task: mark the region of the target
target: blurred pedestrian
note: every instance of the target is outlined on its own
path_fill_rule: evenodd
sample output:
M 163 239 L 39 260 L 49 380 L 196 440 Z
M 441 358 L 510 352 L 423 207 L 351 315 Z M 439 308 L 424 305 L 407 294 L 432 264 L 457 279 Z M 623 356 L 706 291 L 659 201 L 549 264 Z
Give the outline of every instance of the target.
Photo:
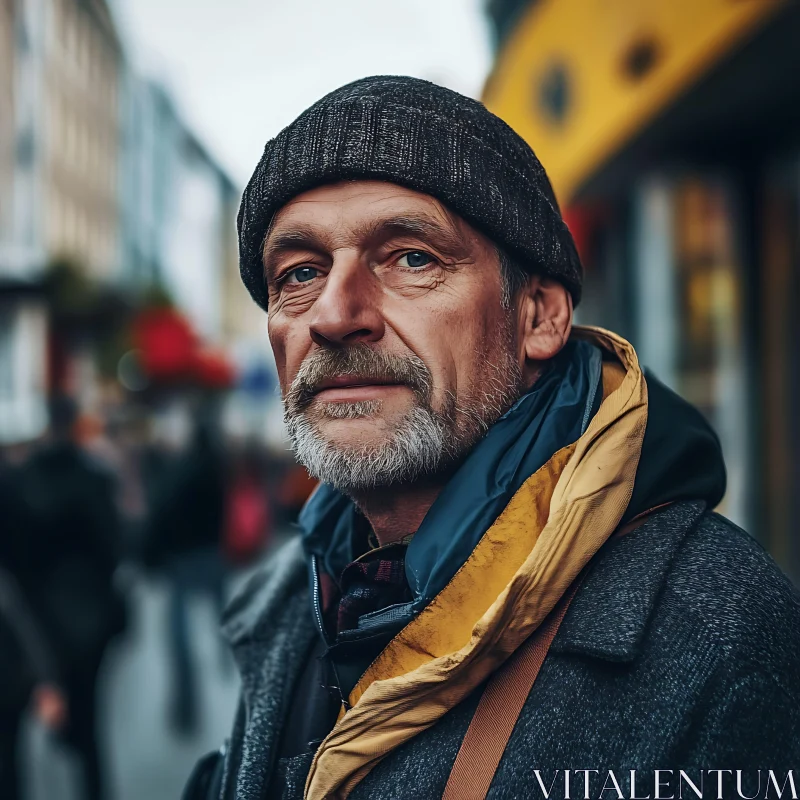
M 279 487 L 278 497 L 280 504 L 282 524 L 291 525 L 296 523 L 301 509 L 310 496 L 317 484 L 315 480 L 311 478 L 305 467 L 301 464 L 293 463 L 288 466 Z
M 21 725 L 25 710 L 32 700 L 37 718 L 51 730 L 58 731 L 66 724 L 68 706 L 64 691 L 58 683 L 54 660 L 40 626 L 28 606 L 25 598 L 11 573 L 0 567 L 0 791 L 4 800 L 16 800 L 22 796 L 20 775 L 19 752 Z
M 191 733 L 197 726 L 197 697 L 196 676 L 189 638 L 188 601 L 192 595 L 211 597 L 217 615 L 221 616 L 225 598 L 225 569 L 221 552 L 221 547 L 225 510 L 225 467 L 223 454 L 210 421 L 204 420 L 198 423 L 188 448 L 160 469 L 161 479 L 151 503 L 151 512 L 145 544 L 145 560 L 152 566 L 162 567 L 171 582 L 171 593 L 168 613 L 169 647 L 172 675 L 172 692 L 169 709 L 169 721 L 175 732 L 184 735 Z
M 0 795 L 6 800 L 16 800 L 23 795 L 20 773 L 20 733 L 24 712 L 32 700 L 37 718 L 51 729 L 58 730 L 66 723 L 67 707 L 65 695 L 58 683 L 56 663 L 50 645 L 15 576 L 24 566 L 25 553 L 21 545 L 25 531 L 24 508 L 8 475 L 0 473 L 0 512 L 4 520 L 4 531 L 0 541 Z
M 70 711 L 59 737 L 79 758 L 83 780 L 83 796 L 88 800 L 103 800 L 107 795 L 105 770 L 98 744 L 97 717 L 97 678 L 106 651 L 113 638 L 124 630 L 127 616 L 124 599 L 114 585 L 114 574 L 118 565 L 120 519 L 115 503 L 115 482 L 112 475 L 95 461 L 81 448 L 74 436 L 77 407 L 71 399 L 58 396 L 51 406 L 51 439 L 22 467 L 20 479 L 21 497 L 30 513 L 28 557 L 19 578 L 52 646 Z
M 274 523 L 270 493 L 266 484 L 261 454 L 256 446 L 250 445 L 244 448 L 233 461 L 227 488 L 223 548 L 225 558 L 233 567 L 244 567 L 256 561 L 270 542 Z

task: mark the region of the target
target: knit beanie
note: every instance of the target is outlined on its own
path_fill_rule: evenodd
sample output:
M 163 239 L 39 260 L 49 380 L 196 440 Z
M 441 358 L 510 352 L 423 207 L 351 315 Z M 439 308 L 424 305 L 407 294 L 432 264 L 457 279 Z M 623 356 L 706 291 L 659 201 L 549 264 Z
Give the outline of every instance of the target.
M 562 281 L 578 304 L 582 285 L 582 267 L 571 235 L 563 220 L 548 177 L 531 148 L 516 132 L 479 102 L 427 81 L 403 76 L 377 76 L 358 80 L 334 91 L 315 103 L 266 145 L 265 151 L 243 194 L 238 219 L 241 278 L 255 301 L 266 310 L 268 297 L 262 254 L 265 237 L 275 213 L 292 198 L 317 186 L 345 180 L 377 180 L 391 182 L 434 197 L 480 231 L 525 269 Z

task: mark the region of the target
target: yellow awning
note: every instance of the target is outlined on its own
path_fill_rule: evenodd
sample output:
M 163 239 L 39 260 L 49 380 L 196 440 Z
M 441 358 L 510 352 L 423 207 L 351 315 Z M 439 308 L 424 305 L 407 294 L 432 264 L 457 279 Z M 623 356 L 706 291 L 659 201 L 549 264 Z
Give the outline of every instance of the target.
M 561 202 L 569 202 L 578 188 L 663 109 L 728 52 L 751 34 L 788 0 L 539 0 L 525 13 L 499 55 L 482 97 L 488 108 L 509 123 L 530 144 L 546 168 Z

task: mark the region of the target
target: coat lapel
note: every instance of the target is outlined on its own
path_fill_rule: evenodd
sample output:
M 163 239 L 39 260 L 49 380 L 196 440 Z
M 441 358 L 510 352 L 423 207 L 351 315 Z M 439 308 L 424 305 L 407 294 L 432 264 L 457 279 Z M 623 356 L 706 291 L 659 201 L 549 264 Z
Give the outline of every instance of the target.
M 303 661 L 317 632 L 312 619 L 306 565 L 298 537 L 294 537 L 271 558 L 269 568 L 255 577 L 228 609 L 223 625 L 223 633 L 230 642 L 242 679 L 242 702 L 238 724 L 241 728 L 241 746 L 234 755 L 238 763 L 228 765 L 223 797 L 239 800 L 262 800 L 266 793 L 277 756 L 278 741 L 296 677 L 300 674 Z
M 610 540 L 597 554 L 551 646 L 551 652 L 589 656 L 616 662 L 633 661 L 641 651 L 648 624 L 674 558 L 686 537 L 696 526 L 705 509 L 705 503 L 700 501 L 674 504 L 649 516 L 643 524 L 624 536 Z

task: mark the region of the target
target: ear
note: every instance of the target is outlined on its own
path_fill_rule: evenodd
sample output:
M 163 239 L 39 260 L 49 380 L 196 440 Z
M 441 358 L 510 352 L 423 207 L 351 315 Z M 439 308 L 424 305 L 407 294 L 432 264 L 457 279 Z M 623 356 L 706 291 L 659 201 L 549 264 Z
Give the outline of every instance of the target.
M 524 358 L 523 375 L 535 379 L 545 362 L 555 357 L 566 344 L 571 333 L 573 313 L 572 297 L 564 285 L 553 279 L 536 275 L 532 275 L 528 283 L 521 293 L 520 304 L 520 321 L 522 328 L 519 342 Z

